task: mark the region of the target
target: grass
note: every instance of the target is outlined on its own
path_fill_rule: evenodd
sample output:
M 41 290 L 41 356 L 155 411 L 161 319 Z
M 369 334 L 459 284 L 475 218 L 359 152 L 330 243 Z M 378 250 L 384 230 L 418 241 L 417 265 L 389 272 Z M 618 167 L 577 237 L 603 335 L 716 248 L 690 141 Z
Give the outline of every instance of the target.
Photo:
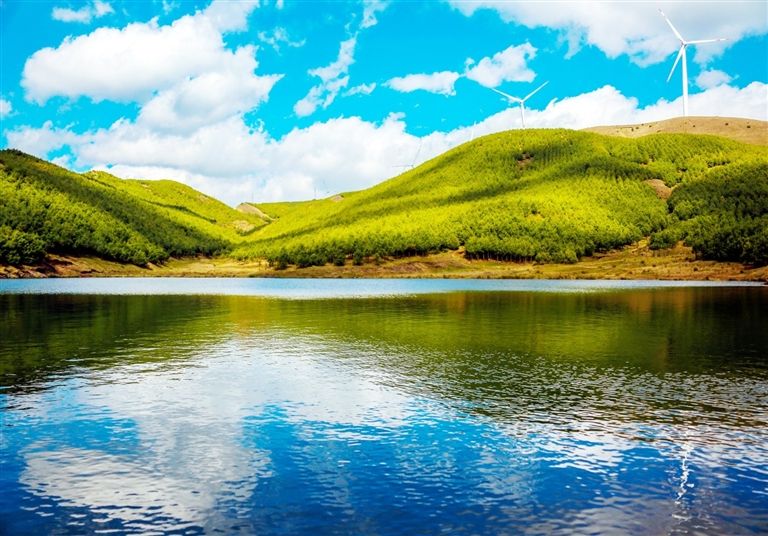
M 658 133 L 678 133 L 714 135 L 745 143 L 760 145 L 768 145 L 768 123 L 760 120 L 725 117 L 679 117 L 660 121 L 634 125 L 612 126 L 601 126 L 585 129 L 585 131 L 613 136 L 633 138 Z

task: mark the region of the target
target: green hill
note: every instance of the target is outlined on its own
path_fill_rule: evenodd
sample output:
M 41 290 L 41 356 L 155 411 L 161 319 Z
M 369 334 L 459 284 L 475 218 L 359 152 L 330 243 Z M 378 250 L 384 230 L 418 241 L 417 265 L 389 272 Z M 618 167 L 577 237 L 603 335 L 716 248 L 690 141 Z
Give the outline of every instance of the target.
M 665 247 L 682 238 L 702 257 L 756 263 L 768 263 L 768 149 L 713 136 L 682 134 L 651 134 L 634 140 L 566 130 L 525 130 L 490 135 L 462 145 L 406 173 L 364 191 L 345 193 L 342 198 L 304 202 L 257 205 L 264 213 L 277 218 L 232 252 L 238 259 L 267 258 L 276 266 L 342 264 L 349 255 L 357 262 L 387 256 L 408 256 L 463 247 L 469 257 L 573 263 L 583 256 L 629 244 L 651 234 L 653 247 Z M 672 190 L 668 200 L 656 190 Z
M 314 201 L 241 205 L 237 211 L 187 186 L 171 181 L 122 180 L 103 172 L 74 173 L 15 150 L 0 151 L 0 264 L 35 263 L 46 253 L 89 255 L 141 265 L 174 257 L 227 254 L 237 259 L 267 259 L 275 267 L 372 262 L 384 257 L 405 257 L 457 249 L 469 258 L 571 263 L 584 256 L 630 244 L 648 236 L 652 248 L 667 248 L 683 240 L 702 258 L 768 265 L 768 148 L 714 136 L 661 133 L 629 139 L 567 130 L 524 130 L 488 135 L 456 148 L 406 173 L 366 190 Z
M 202 254 L 210 255 L 226 251 L 264 223 L 261 219 L 237 211 L 218 201 L 184 185 L 171 181 L 122 180 L 103 172 L 75 173 L 15 150 L 0 151 L 0 247 L 0 263 L 15 264 L 38 261 L 46 252 L 95 255 L 105 258 L 142 265 L 165 260 L 169 257 Z

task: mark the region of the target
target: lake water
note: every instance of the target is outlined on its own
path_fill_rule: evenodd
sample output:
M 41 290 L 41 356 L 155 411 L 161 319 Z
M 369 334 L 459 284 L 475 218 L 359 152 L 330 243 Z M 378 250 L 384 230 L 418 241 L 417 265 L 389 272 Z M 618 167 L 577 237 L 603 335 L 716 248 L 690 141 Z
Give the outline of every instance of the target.
M 154 533 L 293 534 L 758 534 L 768 532 L 768 287 L 638 282 L 92 279 L 0 282 L 0 534 Z

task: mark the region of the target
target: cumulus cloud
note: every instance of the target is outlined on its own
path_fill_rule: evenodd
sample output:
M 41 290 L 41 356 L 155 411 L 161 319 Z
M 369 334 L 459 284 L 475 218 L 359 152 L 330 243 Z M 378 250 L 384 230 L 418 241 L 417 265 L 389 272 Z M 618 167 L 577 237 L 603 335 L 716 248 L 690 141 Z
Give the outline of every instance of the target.
M 49 152 L 53 151 L 67 145 L 79 146 L 83 137 L 66 128 L 58 128 L 54 127 L 52 121 L 48 120 L 40 128 L 23 127 L 5 132 L 8 142 L 9 147 L 20 149 L 24 151 L 42 158 L 46 158 Z
M 517 46 L 511 46 L 506 49 L 495 54 L 491 57 L 485 57 L 476 63 L 471 59 L 467 60 L 466 77 L 477 82 L 486 87 L 496 87 L 506 81 L 529 82 L 535 78 L 535 74 L 527 65 L 529 60 L 534 59 L 537 49 L 527 42 Z
M 247 30 L 248 25 L 247 20 L 252 11 L 259 6 L 259 0 L 239 0 L 235 1 L 227 0 L 213 0 L 209 6 L 202 13 L 202 18 L 212 23 L 215 28 L 221 32 L 239 32 Z
M 254 47 L 247 46 L 239 49 L 233 54 L 225 56 L 227 61 L 219 65 L 217 71 L 204 73 L 194 78 L 183 80 L 171 88 L 160 92 L 143 106 L 140 112 L 138 122 L 159 131 L 190 131 L 234 115 L 238 115 L 256 107 L 267 98 L 274 84 L 281 79 L 281 75 L 256 76 L 252 74 L 256 67 Z
M 450 96 L 455 95 L 455 82 L 462 76 L 475 81 L 484 86 L 494 88 L 507 81 L 530 82 L 537 76 L 528 66 L 528 62 L 535 57 L 537 49 L 527 42 L 520 45 L 511 46 L 489 57 L 484 57 L 478 62 L 469 57 L 465 62 L 465 71 L 463 75 L 452 71 L 442 71 L 429 74 L 425 73 L 411 74 L 401 77 L 395 77 L 384 83 L 387 87 L 402 92 L 411 92 L 419 90 Z
M 58 96 L 73 98 L 84 96 L 96 101 L 143 102 L 158 91 L 170 88 L 181 80 L 228 68 L 234 54 L 225 47 L 222 33 L 242 29 L 250 12 L 256 4 L 247 2 L 225 2 L 220 0 L 214 2 L 204 11 L 178 19 L 171 24 L 160 26 L 155 18 L 147 23 L 134 23 L 122 28 L 100 28 L 89 34 L 66 39 L 56 48 L 44 48 L 34 53 L 25 63 L 21 84 L 28 100 L 43 104 L 51 97 Z M 243 78 L 254 75 L 250 72 L 242 72 Z
M 378 21 L 376 17 L 377 13 L 384 11 L 388 5 L 388 2 L 381 0 L 364 0 L 363 18 L 360 27 L 362 30 L 376 25 Z
M 466 1 L 460 0 L 447 0 L 458 10 L 469 17 L 479 10 L 494 10 L 504 20 L 532 28 L 543 27 L 560 30 L 570 45 L 570 54 L 576 53 L 582 44 L 598 47 L 611 59 L 625 54 L 636 64 L 643 65 L 661 62 L 675 51 L 678 44 L 674 36 L 658 12 L 657 6 L 643 2 L 558 1 L 545 4 L 534 2 L 512 2 L 489 0 Z M 768 8 L 764 2 L 681 2 L 665 2 L 664 10 L 685 38 L 690 40 L 722 37 L 729 38 L 726 43 L 697 47 L 695 60 L 703 64 L 720 53 L 728 46 L 747 36 L 765 34 L 768 30 Z
M 703 71 L 698 75 L 695 81 L 697 86 L 703 89 L 709 89 L 723 84 L 727 84 L 733 80 L 731 76 L 722 71 L 713 69 Z
M 110 4 L 100 0 L 96 0 L 77 10 L 68 8 L 54 7 L 51 15 L 54 20 L 65 22 L 89 23 L 94 19 L 100 18 L 108 14 L 114 13 L 114 10 Z
M 11 102 L 3 98 L 0 98 L 0 118 L 4 118 L 10 115 L 13 109 Z
M 369 122 L 357 117 L 339 118 L 295 129 L 279 139 L 272 138 L 263 130 L 250 128 L 237 116 L 185 133 L 159 132 L 140 122 L 119 121 L 108 128 L 77 134 L 65 129 L 56 129 L 49 121 L 42 128 L 22 127 L 6 133 L 9 145 L 42 157 L 67 145 L 75 157 L 74 165 L 79 168 L 98 167 L 124 177 L 169 178 L 179 180 L 232 204 L 247 200 L 294 200 L 311 198 L 315 189 L 333 192 L 349 191 L 368 187 L 394 175 L 404 156 L 418 154 L 418 164 L 476 136 L 520 127 L 519 113 L 515 107 L 509 107 L 480 121 L 475 125 L 432 134 L 419 138 L 408 133 L 403 115 L 394 114 L 379 122 Z M 683 112 L 681 98 L 672 101 L 661 100 L 643 108 L 634 97 L 626 96 L 614 87 L 608 85 L 587 93 L 550 102 L 544 109 L 527 108 L 528 127 L 584 128 L 589 126 L 643 123 L 678 116 Z M 768 87 L 765 83 L 755 82 L 741 89 L 724 84 L 689 96 L 690 112 L 695 115 L 734 116 L 768 120 L 765 97 Z
M 429 74 L 412 74 L 402 77 L 395 77 L 386 82 L 387 86 L 399 92 L 411 92 L 419 90 L 445 95 L 455 95 L 454 85 L 460 75 L 458 73 L 450 71 L 443 71 Z
M 320 78 L 321 82 L 317 85 L 311 88 L 307 95 L 294 105 L 294 112 L 300 117 L 311 115 L 319 108 L 326 108 L 333 102 L 340 91 L 347 86 L 349 81 L 348 72 L 349 68 L 354 62 L 354 55 L 357 39 L 356 35 L 341 43 L 337 59 L 325 67 L 320 67 L 309 71 L 310 75 Z
M 368 95 L 372 93 L 378 85 L 375 83 L 371 83 L 369 84 L 361 84 L 348 89 L 344 94 L 345 96 L 362 95 Z
M 268 32 L 262 31 L 257 34 L 258 39 L 263 43 L 273 48 L 277 52 L 279 53 L 282 46 L 297 48 L 304 46 L 306 44 L 306 40 L 292 40 L 289 35 L 288 31 L 282 27 L 277 27 Z

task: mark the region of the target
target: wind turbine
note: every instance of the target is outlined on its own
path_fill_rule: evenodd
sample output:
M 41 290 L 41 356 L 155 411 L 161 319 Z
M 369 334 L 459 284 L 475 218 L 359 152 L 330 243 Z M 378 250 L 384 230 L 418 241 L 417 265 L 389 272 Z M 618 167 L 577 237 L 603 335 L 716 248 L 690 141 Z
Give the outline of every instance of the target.
M 418 147 L 416 152 L 411 163 L 410 164 L 406 164 L 396 165 L 392 167 L 403 168 L 410 170 L 414 168 L 422 147 L 423 142 L 423 138 L 420 138 Z
M 688 117 L 688 80 L 687 67 L 686 50 L 689 45 L 694 45 L 724 41 L 725 38 L 686 41 L 677 30 L 669 19 L 660 8 L 659 11 L 666 21 L 679 41 L 680 41 L 680 48 L 675 61 L 667 79 L 667 83 L 670 80 L 682 56 L 682 88 L 683 96 L 684 116 Z
M 506 98 L 510 105 L 512 105 L 516 103 L 519 104 L 521 117 L 522 127 L 524 129 L 526 128 L 525 123 L 524 111 L 525 107 L 525 102 L 536 93 L 548 84 L 548 80 L 523 98 L 515 97 L 494 88 L 488 88 Z

